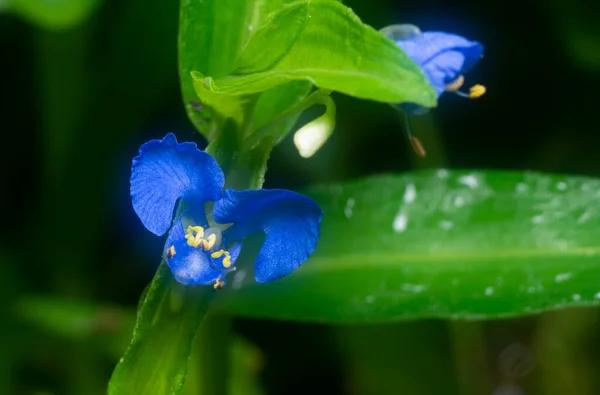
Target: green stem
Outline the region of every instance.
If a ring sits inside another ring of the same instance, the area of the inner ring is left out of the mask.
[[[164,260],[160,266],[146,295],[139,312],[132,342],[113,372],[108,391],[108,395],[137,395],[176,394],[180,392],[184,384],[188,362],[196,333],[206,315],[215,290],[208,286],[186,286],[176,282]]]
[[[231,317],[224,315],[213,315],[209,314],[199,330],[197,335],[188,367],[189,371],[182,394],[185,395],[198,395],[202,394],[221,395],[229,394],[228,378],[229,374],[231,330],[232,322]]]
[[[198,345],[197,349],[199,354],[199,371],[201,378],[199,385],[200,389],[200,394],[223,395],[228,393],[229,361],[230,353],[231,333],[232,321],[230,316],[224,315],[210,315],[200,329],[198,336]]]
[[[487,365],[483,330],[483,326],[481,322],[452,321],[447,324],[453,345],[456,374],[460,394],[470,395],[490,393],[492,389],[490,383]]]
[[[223,137],[209,144],[205,151],[209,153],[217,160],[224,172],[226,183],[225,188],[242,189],[258,189],[262,187],[266,170],[267,161],[275,141],[271,138],[265,138],[257,145],[251,149],[239,152],[230,146],[232,140],[224,133]]]

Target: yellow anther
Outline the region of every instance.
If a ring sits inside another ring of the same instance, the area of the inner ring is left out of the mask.
[[[449,92],[454,92],[458,90],[463,86],[464,82],[464,76],[460,75],[457,79],[450,83],[445,86],[445,90]]]
[[[484,85],[476,84],[470,88],[469,94],[469,98],[473,99],[478,98],[482,96],[486,93],[486,89]]]
[[[186,235],[191,234],[199,234],[202,238],[204,235],[204,228],[200,226],[188,226],[187,230]]]
[[[176,254],[175,248],[176,247],[172,246],[167,249],[167,258],[170,259]]]
[[[185,236],[187,240],[188,245],[197,248],[201,243],[201,241],[204,235],[204,228],[200,226],[188,226]]]
[[[225,284],[223,279],[219,278],[215,281],[215,282],[213,286],[215,290],[218,289],[223,288]]]
[[[213,252],[211,255],[212,258],[219,258],[225,254],[225,251],[223,250],[218,250],[220,251]]]
[[[216,259],[219,258],[224,255],[225,256],[223,259],[222,263],[225,268],[229,268],[231,265],[231,257],[228,251],[222,250],[218,250],[220,251],[212,252],[211,257]]]

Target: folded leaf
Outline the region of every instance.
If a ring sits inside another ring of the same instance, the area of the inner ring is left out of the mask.
[[[192,73],[197,93],[202,97],[203,89],[223,94],[250,94],[264,91],[293,80],[309,81],[320,88],[334,90],[360,98],[392,103],[411,102],[432,108],[436,103],[435,93],[417,65],[393,42],[360,20],[351,10],[339,2],[330,0],[300,0],[285,5],[268,16],[265,21],[251,37],[237,63],[237,67],[229,76],[220,77],[199,69]]]
[[[257,29],[266,15],[280,7],[287,0],[263,0],[259,2],[243,0],[221,0],[217,1],[181,1],[180,27],[178,43],[180,75],[183,97],[190,119],[207,138],[211,139],[211,114],[203,114],[204,109],[200,109],[196,102],[198,100],[190,73],[193,69],[215,77],[227,76],[235,68],[235,64],[251,33]],[[206,97],[201,93],[202,104],[215,106],[222,117],[228,117],[240,111],[241,105],[235,99],[225,96],[221,102],[216,98]],[[210,104],[203,102],[209,100]]]
[[[568,306],[596,305],[600,303],[600,208],[600,179],[534,173],[462,171],[440,171],[375,177],[349,183],[311,188],[306,192],[320,204],[324,212],[321,239],[313,256],[292,275],[269,284],[254,284],[250,267],[241,267],[231,280],[231,288],[218,293],[218,306],[228,312],[250,316],[294,320],[332,322],[374,322],[432,317],[477,319],[519,315]]]

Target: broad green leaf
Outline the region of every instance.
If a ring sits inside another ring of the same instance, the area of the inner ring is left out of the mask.
[[[207,312],[214,290],[210,287],[202,286],[194,287],[181,285],[174,280],[167,265],[162,262],[145,296],[139,311],[132,341],[127,351],[116,367],[111,378],[108,391],[108,395],[130,395],[179,394],[184,384],[187,366],[195,335]]]
[[[435,93],[418,67],[396,44],[369,26],[362,23],[352,10],[337,1],[327,0],[300,0],[286,5],[269,15],[261,26],[250,38],[237,63],[237,67],[230,75],[224,76],[215,75],[198,68],[192,73],[198,95],[207,90],[222,94],[249,94],[261,92],[293,80],[309,81],[318,87],[337,91],[361,98],[391,103],[412,102],[433,108],[436,103]]]
[[[311,188],[305,192],[321,204],[324,214],[321,236],[316,252],[301,268],[287,277],[268,284],[255,284],[250,268],[240,268],[230,281],[231,287],[219,293],[218,306],[228,312],[251,316],[292,320],[334,322],[377,322],[428,317],[482,319],[526,314],[568,306],[596,305],[600,303],[600,179],[534,173],[439,170],[435,171],[374,177],[348,183]]]
[[[5,8],[19,15],[33,23],[52,30],[62,30],[71,28],[83,22],[96,10],[101,3],[101,0],[0,0],[0,9]]]
[[[258,1],[236,0],[186,0],[181,2],[180,9],[180,27],[178,43],[180,77],[183,97],[189,117],[204,135],[211,140],[211,129],[210,116],[199,111],[199,106],[195,104],[198,100],[190,73],[194,70],[216,77],[226,76],[235,68],[235,64],[250,34],[258,28],[265,15],[283,5],[286,0],[264,0]],[[219,113],[230,116],[240,110],[234,98],[226,97],[222,103],[214,103],[219,99],[209,97],[210,105],[219,107]],[[207,100],[203,93],[202,100]]]

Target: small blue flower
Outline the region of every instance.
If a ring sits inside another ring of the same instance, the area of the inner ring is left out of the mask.
[[[224,184],[223,172],[213,157],[207,153],[198,149],[195,143],[178,143],[175,136],[170,133],[161,140],[152,140],[142,145],[138,156],[133,159],[130,192],[134,209],[146,228],[159,236],[171,229],[165,245],[164,256],[176,280],[184,284],[214,284],[216,289],[225,285],[225,276],[235,269],[235,263],[239,255],[243,238],[253,232],[264,232],[266,236],[255,263],[255,279],[259,282],[269,282],[287,275],[299,267],[316,248],[322,214],[320,207],[310,198],[288,190],[223,190]],[[178,199],[184,200],[184,211],[172,220]],[[204,207],[207,202],[214,202],[210,220],[217,223],[211,226]]]
[[[481,85],[474,85],[467,94],[458,90],[464,85],[464,76],[479,60],[483,55],[483,46],[479,43],[454,34],[439,32],[421,32],[415,25],[404,25],[394,25],[382,29],[382,33],[392,39],[422,70],[435,90],[438,97],[445,92],[453,92],[461,96],[471,98],[477,98],[485,94],[485,88]],[[425,113],[427,109],[413,103],[404,103],[399,106],[411,114],[417,115]]]

